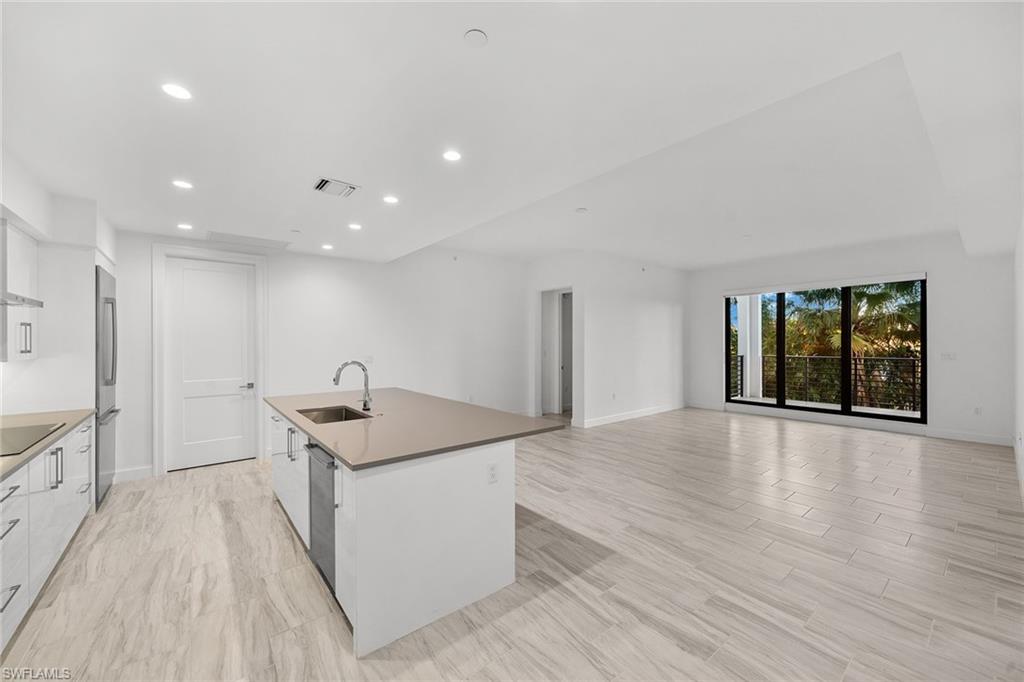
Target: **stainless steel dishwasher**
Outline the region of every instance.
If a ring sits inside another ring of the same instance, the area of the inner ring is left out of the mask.
[[[313,442],[305,445],[309,455],[310,542],[309,547],[309,554],[333,593],[335,589],[335,509],[335,471],[338,465],[332,456]]]

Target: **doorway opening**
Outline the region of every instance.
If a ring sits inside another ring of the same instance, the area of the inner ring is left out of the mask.
[[[573,413],[573,294],[571,288],[542,292],[541,311],[541,411],[543,415],[571,422]]]

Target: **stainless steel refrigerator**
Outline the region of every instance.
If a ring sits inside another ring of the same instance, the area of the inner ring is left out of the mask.
[[[100,266],[96,266],[96,406],[97,422],[95,448],[96,484],[96,504],[101,503],[112,485],[116,466],[115,447],[116,419],[121,410],[116,405],[116,388],[118,359],[116,281],[114,277]]]

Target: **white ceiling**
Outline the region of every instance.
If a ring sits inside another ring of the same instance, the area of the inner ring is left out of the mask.
[[[110,221],[120,228],[181,235],[174,225],[190,221],[198,238],[208,230],[292,242],[293,249],[320,253],[320,243],[334,243],[333,255],[386,262],[434,243],[502,253],[534,253],[567,247],[604,250],[686,267],[904,234],[959,229],[969,251],[1008,250],[1020,220],[1021,144],[1020,7],[1015,5],[657,4],[57,4],[5,2],[3,6],[3,143],[54,192],[94,198]],[[310,187],[321,174],[363,186],[348,200],[318,195]],[[195,99],[183,103],[164,96],[159,85],[170,80],[189,87]],[[473,26],[487,30],[492,41],[480,50],[463,44],[462,33]],[[464,153],[454,166],[439,157],[449,145]],[[187,194],[170,186],[176,176],[196,183]],[[393,208],[379,200],[388,191],[402,198]],[[356,234],[344,226],[353,220],[366,226]]]

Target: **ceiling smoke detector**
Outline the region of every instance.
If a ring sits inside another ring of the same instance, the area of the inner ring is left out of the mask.
[[[320,178],[314,185],[315,190],[332,196],[347,197],[359,188],[354,184],[339,180],[327,178]]]

